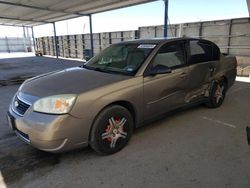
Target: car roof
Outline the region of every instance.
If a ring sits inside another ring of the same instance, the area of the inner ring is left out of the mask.
[[[126,43],[124,44],[134,44],[132,43],[136,44],[140,43],[141,44],[148,44],[146,43],[153,44],[151,43],[158,44],[164,42],[170,42],[185,40],[190,39],[188,40],[192,39],[196,39],[196,40],[199,38],[194,38],[182,37],[178,38],[180,37],[176,38],[160,38],[144,39],[138,39],[126,41],[120,42],[116,44],[118,44],[122,43],[122,44]]]
[[[162,43],[171,42],[187,40],[197,40],[210,43],[214,44],[213,42],[203,39],[198,38],[186,37],[177,37],[173,38],[160,38],[144,39],[138,39],[126,41],[123,41],[115,44],[158,44]]]

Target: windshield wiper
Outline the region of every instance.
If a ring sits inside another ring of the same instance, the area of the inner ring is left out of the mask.
[[[116,71],[108,69],[98,67],[94,67],[83,65],[82,67],[86,69],[97,71],[102,72],[108,73],[119,74],[131,76],[131,74],[123,72]]]
[[[120,74],[124,75],[131,76],[131,74],[126,72],[117,71],[109,69],[106,69],[102,68],[104,69],[98,68],[97,67],[98,70],[97,71],[103,72],[116,74]]]
[[[101,72],[110,72],[108,70],[97,67],[93,67],[85,65],[81,66],[86,69],[93,70]]]
[[[95,67],[91,67],[86,65],[82,65],[82,69],[83,68],[91,70],[96,70],[96,68]]]

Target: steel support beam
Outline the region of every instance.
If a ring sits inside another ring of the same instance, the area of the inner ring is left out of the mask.
[[[250,18],[250,0],[247,0],[247,3],[249,16]]]
[[[90,38],[91,52],[91,57],[95,56],[94,55],[94,45],[93,38],[92,23],[92,16],[90,13],[89,18],[90,32]]]
[[[24,27],[22,26],[28,27],[32,27],[29,25],[22,25],[8,24],[2,24],[4,23],[0,24],[0,26],[5,26],[18,27]]]
[[[45,24],[52,23],[50,22],[42,21],[30,19],[23,19],[15,17],[10,17],[0,16],[0,19],[12,20],[17,21],[28,22],[32,22],[36,23]]]
[[[165,9],[164,18],[164,37],[167,38],[168,33],[167,29],[168,31],[168,0],[164,0]]]
[[[59,55],[58,52],[58,41],[57,37],[56,30],[55,22],[53,22],[53,26],[54,36],[55,48],[56,54],[57,60]]]
[[[13,6],[27,8],[39,10],[48,11],[56,13],[61,13],[69,15],[70,15],[74,14],[73,15],[81,16],[85,16],[87,15],[76,12],[68,12],[64,10],[60,10],[52,9],[45,7],[41,7],[30,5],[18,3],[10,2],[2,1],[0,0],[0,4],[8,5]]]
[[[34,51],[36,51],[36,43],[34,35],[34,30],[32,25],[31,29],[32,31],[32,35],[33,43]]]

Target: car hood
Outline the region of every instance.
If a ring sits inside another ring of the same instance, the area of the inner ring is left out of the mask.
[[[89,91],[93,89],[114,83],[120,81],[124,80],[129,78],[129,76],[117,74],[111,74],[92,70],[88,70],[83,68],[80,68],[71,68],[56,72],[49,73],[35,77],[26,81],[19,90],[22,93],[28,94],[33,96],[42,97],[55,95],[62,94],[78,94]]]

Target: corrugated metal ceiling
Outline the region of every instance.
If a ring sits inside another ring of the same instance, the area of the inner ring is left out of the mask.
[[[51,23],[77,17],[106,11],[125,7],[145,3],[154,1],[156,0],[52,0],[54,1],[48,0],[3,0],[5,1],[0,0],[0,24],[4,25],[27,26],[34,26],[49,23]]]

